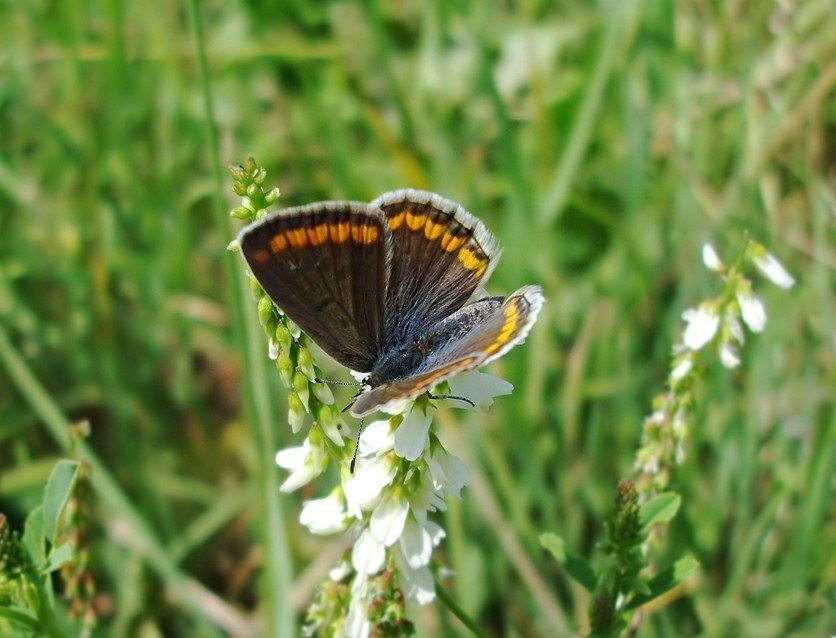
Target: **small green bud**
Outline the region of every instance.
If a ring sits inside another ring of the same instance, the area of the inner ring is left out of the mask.
[[[312,356],[309,349],[301,345],[297,359],[297,365],[299,366],[300,370],[310,381],[314,381],[316,377]]]
[[[280,350],[276,360],[276,365],[282,379],[282,380],[286,387],[292,387],[294,366],[290,353],[286,350]]]
[[[289,349],[293,342],[292,337],[288,328],[284,322],[278,322],[273,335],[281,349]]]
[[[239,253],[240,251],[240,247],[239,243],[237,239],[230,241],[227,246],[227,250],[234,253]]]
[[[264,295],[258,300],[257,307],[259,320],[262,326],[266,325],[273,313],[273,306],[272,302],[268,296]]]
[[[262,185],[266,178],[267,174],[266,170],[262,167],[258,167],[253,176],[253,180],[257,185]]]
[[[256,184],[252,183],[247,186],[246,191],[246,196],[250,197],[251,199],[255,199],[261,192],[260,187]]]
[[[248,157],[244,164],[243,169],[248,175],[252,175],[258,167],[256,162],[254,158]]]
[[[304,423],[305,416],[306,412],[297,394],[291,391],[288,396],[288,421],[294,434],[299,431]]]
[[[314,395],[319,401],[321,403],[325,405],[331,405],[335,402],[332,390],[327,383],[319,382],[313,384],[312,388]]]
[[[246,220],[250,220],[252,217],[252,211],[244,206],[239,206],[230,211],[230,215],[238,219]]]
[[[278,187],[274,187],[269,191],[265,195],[265,200],[267,204],[271,204],[275,202],[280,196],[280,191]]]
[[[297,368],[293,378],[293,388],[298,395],[306,411],[309,409],[309,401],[310,393],[308,377]]]

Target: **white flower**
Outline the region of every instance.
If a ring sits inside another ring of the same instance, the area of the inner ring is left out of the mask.
[[[753,332],[758,333],[762,332],[765,326],[767,319],[765,308],[760,299],[752,293],[750,288],[746,286],[741,286],[736,295],[737,300],[743,320],[746,324]]]
[[[463,397],[473,402],[477,411],[484,414],[487,408],[491,406],[495,397],[510,394],[513,390],[513,385],[501,378],[475,369],[463,372],[451,378],[448,382],[450,389],[450,395],[454,396]],[[455,401],[449,404],[453,407],[471,407],[463,401]]]
[[[795,280],[778,260],[773,256],[760,244],[753,242],[752,253],[752,259],[757,269],[768,279],[773,283],[784,289],[788,289],[794,285]]]
[[[383,569],[386,555],[385,546],[371,534],[370,530],[366,529],[360,535],[356,541],[352,550],[352,565],[357,572],[367,575],[374,575]]]
[[[723,366],[729,369],[735,369],[740,363],[740,359],[737,353],[736,348],[731,341],[725,340],[720,347],[720,358]]]
[[[344,500],[336,489],[329,497],[306,501],[303,505],[300,515],[300,522],[304,525],[314,534],[326,535],[344,530],[347,526],[347,515],[344,505]]]
[[[358,443],[358,457],[365,458],[372,456],[378,456],[387,452],[393,448],[394,444],[394,436],[392,432],[391,423],[387,420],[380,420],[368,424],[364,429]]]
[[[409,510],[409,503],[404,499],[390,494],[382,499],[373,511],[369,523],[369,530],[372,536],[387,547],[393,545],[402,535]]]
[[[686,346],[692,350],[698,350],[710,342],[715,335],[719,326],[719,317],[716,311],[707,304],[701,304],[698,309],[689,308],[683,312],[682,317],[687,323],[683,337],[683,341]]]
[[[745,335],[738,314],[730,309],[727,309],[724,315],[724,327],[729,336],[742,345],[745,341]]]
[[[412,568],[397,552],[394,557],[395,561],[400,577],[400,587],[403,592],[406,599],[425,605],[431,602],[435,599],[435,589],[431,572],[427,566],[423,566],[416,569]]]
[[[711,244],[707,243],[702,246],[702,258],[705,265],[708,269],[717,272],[722,272],[725,270],[725,266],[719,257]]]
[[[344,632],[345,638],[368,638],[371,632],[371,625],[368,619],[368,613],[370,602],[366,574],[362,573],[358,573],[352,584],[351,591],[351,600],[345,622]]]
[[[396,473],[396,467],[384,456],[380,456],[362,464],[358,464],[356,471],[344,484],[344,493],[349,514],[361,520],[364,512],[374,508],[383,489],[390,484]]]
[[[438,448],[427,460],[433,487],[438,491],[443,491],[459,499],[462,488],[470,482],[470,474],[465,464],[456,456],[447,452],[442,448]]]
[[[277,465],[292,472],[279,488],[284,492],[291,492],[306,484],[321,473],[327,465],[327,460],[321,452],[312,448],[309,438],[305,440],[302,446],[287,448],[279,451],[275,458]]]
[[[431,423],[431,415],[422,413],[420,409],[415,409],[405,416],[394,435],[394,450],[397,455],[409,461],[415,461],[429,445],[429,430]]]
[[[675,364],[670,374],[671,380],[675,382],[681,380],[690,372],[693,367],[693,359],[689,356],[683,358]]]
[[[351,566],[348,562],[344,560],[339,564],[328,572],[331,579],[336,582],[342,581],[345,577],[351,574]]]

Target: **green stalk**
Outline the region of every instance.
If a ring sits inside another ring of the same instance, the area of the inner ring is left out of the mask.
[[[271,426],[269,392],[267,380],[275,372],[268,369],[263,333],[256,320],[255,311],[245,315],[242,309],[252,305],[250,292],[244,281],[244,269],[236,256],[228,253],[225,244],[217,248],[227,254],[224,263],[229,284],[235,341],[239,344],[244,357],[245,385],[245,404],[259,465],[256,480],[263,506],[264,517],[261,523],[262,541],[265,548],[264,576],[261,593],[262,607],[267,615],[264,623],[265,635],[276,638],[297,635],[291,603],[292,565],[277,488],[279,481],[278,470],[273,460],[277,446]],[[207,149],[210,153],[214,184],[214,215],[217,226],[226,235],[232,235],[223,196],[225,180],[216,131],[214,125],[214,109],[200,11],[196,0],[189,0],[188,4],[194,35],[196,53],[205,111]]]

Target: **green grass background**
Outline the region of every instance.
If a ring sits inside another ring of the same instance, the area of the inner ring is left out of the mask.
[[[468,461],[474,483],[440,520],[449,534],[438,554],[455,573],[445,586],[491,637],[584,634],[589,599],[538,546],[538,533],[556,531],[579,553],[592,558],[620,476],[628,476],[652,396],[661,390],[683,309],[721,290],[717,278],[701,266],[700,245],[709,240],[731,261],[747,230],[782,260],[799,282],[788,292],[758,280],[770,316],[766,332],[748,339],[738,371],[709,365],[688,444],[688,457],[673,477],[684,505],[653,556],[660,567],[687,553],[702,563],[697,575],[642,619],[639,636],[830,636],[836,629],[836,523],[834,500],[836,117],[836,17],[831,0],[784,1],[434,2],[51,2],[5,0],[0,8],[0,508],[16,526],[38,500],[53,462],[74,453],[94,460],[90,547],[102,636],[290,636],[318,583],[339,558],[338,542],[312,536],[296,522],[301,500],[324,494],[331,484],[325,476],[293,496],[278,495],[274,450],[298,441],[286,427],[283,389],[269,362],[238,258],[225,250],[239,225],[225,214],[236,202],[222,168],[253,156],[267,168],[285,206],[338,197],[366,200],[399,186],[429,188],[464,204],[498,234],[506,250],[488,289],[499,295],[531,282],[543,284],[549,303],[528,342],[491,367],[517,387],[485,417],[442,410],[435,421],[448,448]],[[414,612],[419,637],[467,635],[437,604]],[[87,449],[68,451],[66,425],[86,418],[92,427]]]

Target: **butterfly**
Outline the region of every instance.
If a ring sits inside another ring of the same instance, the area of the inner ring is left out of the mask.
[[[470,302],[471,296],[487,279],[497,263],[501,252],[498,242],[481,221],[458,204],[432,192],[404,189],[385,193],[372,202],[328,201],[277,211],[243,228],[238,239],[241,251],[255,279],[278,307],[338,363],[366,375],[350,409],[357,418],[379,410],[388,411],[400,401],[414,399],[461,371],[477,368],[503,355],[526,338],[545,300],[539,285],[524,286],[507,297],[487,296]]]

